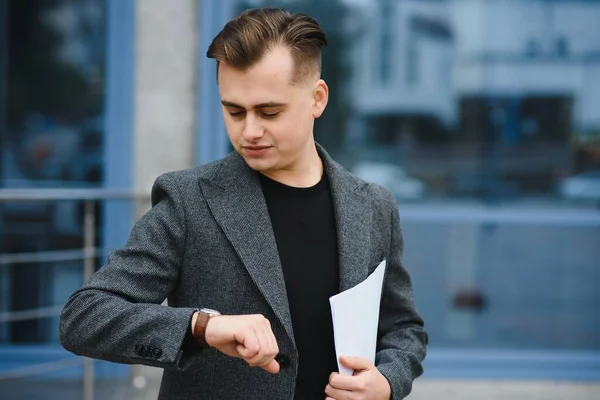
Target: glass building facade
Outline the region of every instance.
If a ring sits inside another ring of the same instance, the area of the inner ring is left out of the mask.
[[[600,92],[600,1],[584,0],[434,0],[264,0],[197,1],[198,47],[196,165],[222,157],[230,150],[222,121],[213,61],[203,58],[209,42],[228,19],[250,6],[279,6],[315,16],[328,32],[329,42],[323,56],[323,77],[330,87],[330,103],[315,127],[316,140],[350,171],[390,189],[398,201],[405,240],[404,262],[412,276],[417,302],[431,337],[425,376],[467,378],[600,379]],[[0,0],[0,188],[128,188],[132,186],[134,62],[135,1],[89,0]],[[0,314],[61,305],[82,281],[82,261],[16,261],[15,255],[80,250],[83,239],[83,202],[75,201],[47,202],[0,202]],[[0,323],[0,391],[3,371],[67,356],[58,344],[57,316]],[[122,244],[130,230],[131,207],[122,203],[97,206],[97,245],[105,252]]]

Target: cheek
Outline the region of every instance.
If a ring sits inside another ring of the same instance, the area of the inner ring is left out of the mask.
[[[240,124],[233,121],[229,118],[225,117],[224,122],[228,137],[233,141],[235,139],[240,137],[242,133],[240,126]]]
[[[294,147],[298,143],[303,142],[306,135],[304,132],[306,124],[301,118],[295,117],[291,117],[274,123],[270,130],[275,138],[276,138],[280,141],[284,141],[284,143],[279,143],[287,147],[286,144],[289,144],[289,147]]]
[[[310,136],[310,129],[308,131],[299,124],[290,123],[284,127],[279,127],[279,135],[275,135],[275,142],[279,151],[287,156],[292,156],[305,147]]]

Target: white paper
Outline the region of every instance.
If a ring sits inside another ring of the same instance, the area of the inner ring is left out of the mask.
[[[342,366],[339,360],[340,356],[351,356],[369,358],[374,364],[375,359],[376,345],[381,295],[386,264],[384,259],[367,279],[354,287],[331,297],[330,302],[334,331],[334,339],[339,372],[346,375],[352,375],[354,371]]]

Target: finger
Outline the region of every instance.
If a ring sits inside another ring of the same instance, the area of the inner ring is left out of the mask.
[[[280,365],[274,359],[278,352],[278,348],[269,322],[266,318],[262,324],[263,325],[257,325],[256,332],[261,348],[259,355],[266,361],[257,361],[259,367],[271,373],[277,374],[280,369]]]
[[[275,355],[279,353],[279,349],[278,345],[277,340],[272,330],[271,324],[269,320],[266,320],[265,324],[266,326],[266,331],[268,339],[269,347],[270,351]]]
[[[356,374],[358,372],[375,368],[374,364],[369,359],[360,357],[344,356],[340,356],[340,360],[341,364],[345,367],[354,370]]]
[[[329,384],[332,388],[347,391],[358,391],[362,389],[362,378],[355,376],[343,375],[338,373],[334,373],[330,375]]]
[[[270,322],[265,317],[255,326],[255,332],[259,342],[260,346],[259,354],[250,361],[252,365],[257,365],[261,367],[270,365],[273,360],[278,353],[278,348],[276,340],[271,328]]]
[[[261,349],[265,350],[260,352],[267,357],[267,361],[259,366],[261,368],[271,373],[278,373],[280,369],[280,366],[278,362],[274,360],[274,359],[279,352],[277,342],[271,328],[271,325],[268,319],[265,318],[262,324],[259,328],[260,332],[259,337],[261,345]]]
[[[238,356],[243,359],[242,353],[247,352],[247,350],[242,344],[238,344],[236,347],[237,353],[238,351]]]
[[[242,358],[246,360],[251,358],[255,356],[258,352],[260,348],[258,340],[254,331],[252,328],[246,328],[235,335],[236,341],[242,346],[240,349],[238,345],[238,352]]]
[[[336,400],[353,400],[352,396],[353,396],[352,392],[350,391],[342,390],[331,387],[331,385],[327,385],[325,389],[325,394],[330,398],[332,398]]]
[[[272,360],[269,364],[265,366],[261,366],[260,368],[268,372],[275,374],[279,373],[280,369],[280,365],[274,360]]]
[[[278,351],[277,342],[273,333],[272,330],[270,321],[266,318],[261,316],[261,319],[257,323],[254,328],[257,333],[257,337],[260,339],[261,349],[264,349],[265,352],[277,354]]]
[[[262,366],[270,364],[271,359],[269,359],[268,342],[266,335],[264,331],[259,327],[254,329],[254,333],[258,342],[259,350],[254,356],[246,360],[251,366]]]

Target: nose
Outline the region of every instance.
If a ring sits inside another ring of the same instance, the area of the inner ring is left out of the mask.
[[[261,138],[264,134],[264,129],[262,125],[259,120],[252,115],[249,112],[245,120],[245,124],[243,132],[243,136],[246,141],[251,142]]]

